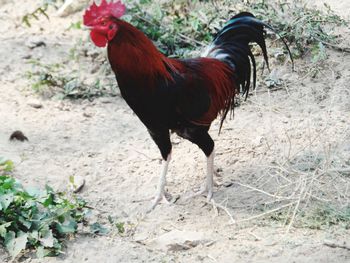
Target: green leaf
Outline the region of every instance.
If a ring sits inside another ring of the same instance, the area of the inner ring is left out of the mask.
[[[57,222],[56,225],[57,231],[62,234],[68,234],[75,233],[75,232],[77,228],[77,222],[72,218],[68,218],[70,219],[67,219],[62,223]]]
[[[46,250],[43,246],[39,246],[37,249],[37,250],[36,254],[39,259],[42,258],[47,257],[45,256],[50,256],[51,254],[51,250],[47,249]]]
[[[5,171],[5,172],[9,172],[12,171],[14,166],[12,161],[8,160],[7,162],[6,160],[5,166],[6,164]]]
[[[4,240],[5,246],[7,246],[5,245],[11,241],[11,240],[15,239],[15,232],[11,231],[10,231],[6,233]]]
[[[81,25],[81,21],[79,21],[75,23],[72,22],[69,28],[68,27],[69,31],[71,29],[81,29],[82,28]]]
[[[53,188],[48,185],[45,185],[45,189],[47,192],[48,193],[54,193],[54,192]]]
[[[7,194],[0,196],[0,211],[5,211],[13,201],[14,199],[14,194],[10,193],[8,194]]]
[[[47,230],[49,231],[45,231],[42,235],[42,236],[39,240],[44,247],[47,247],[52,248],[54,245],[54,241],[56,240],[53,235],[52,230]]]
[[[95,234],[99,234],[104,235],[108,234],[109,230],[107,228],[96,222],[97,223],[93,223],[90,227],[90,231]]]
[[[12,171],[14,166],[12,161],[8,160],[6,160],[0,159],[0,171],[8,172]]]
[[[75,177],[71,175],[70,177],[69,175],[69,181],[73,186],[74,184],[74,180],[75,182],[74,178]]]
[[[7,190],[12,189],[15,185],[15,181],[14,179],[7,176],[6,175],[2,183],[1,184],[1,188]]]
[[[39,238],[39,232],[35,230],[36,231],[33,231],[29,233],[28,234],[28,240],[30,240],[34,241],[34,244]]]
[[[9,232],[11,236],[6,238],[6,242],[5,245],[8,251],[13,258],[15,258],[20,252],[26,248],[26,246],[28,239],[28,234],[22,233],[20,237],[14,238],[14,233]]]
[[[124,225],[126,225],[122,222],[118,222],[120,223],[116,223],[115,225],[118,230],[119,233],[123,234],[125,232],[125,228]]]
[[[26,190],[26,191],[30,196],[38,198],[42,197],[42,196],[46,194],[43,191],[36,187],[28,187]]]
[[[19,222],[28,229],[30,229],[31,225],[32,227],[32,222],[28,220],[21,216],[19,216],[18,219]]]
[[[50,193],[47,197],[43,203],[44,206],[47,207],[50,205],[53,205],[54,203],[54,198],[53,194]]]
[[[114,222],[114,220],[111,215],[108,215],[108,220],[112,225]]]
[[[0,226],[0,236],[3,238],[5,238],[7,233],[7,229],[11,224],[11,222],[6,222],[8,223],[5,223],[1,225]]]

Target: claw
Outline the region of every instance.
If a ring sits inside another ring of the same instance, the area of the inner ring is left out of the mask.
[[[208,203],[212,198],[213,196],[213,190],[211,189],[207,189],[209,188],[205,187],[203,188],[197,192],[194,193],[185,198],[185,200],[186,200],[197,197],[198,196],[205,195],[207,198]]]
[[[170,204],[171,197],[170,194],[166,193],[162,193],[157,195],[156,196],[153,201],[151,207],[148,209],[146,213],[149,213],[154,210],[155,207],[159,204],[163,202],[167,204]]]
[[[208,190],[207,197],[207,202],[210,202],[213,196],[213,192],[212,189],[210,190]]]
[[[157,188],[157,192],[151,207],[147,211],[146,213],[150,213],[161,201],[166,201],[164,202],[169,203],[166,196],[167,193],[165,192],[166,176],[168,168],[169,163],[171,158],[171,153],[169,153],[167,159],[162,161],[162,169],[161,176],[160,176]]]

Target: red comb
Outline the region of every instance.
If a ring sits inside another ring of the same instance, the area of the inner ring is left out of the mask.
[[[111,16],[117,18],[119,18],[125,14],[126,8],[124,4],[121,1],[113,2],[113,0],[109,3],[105,0],[102,0],[100,5],[98,7],[95,2],[86,10],[84,15],[83,17],[83,21],[84,25],[88,26],[93,24],[95,20],[103,16]]]

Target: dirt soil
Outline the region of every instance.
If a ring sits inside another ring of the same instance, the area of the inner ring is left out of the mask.
[[[322,163],[339,163],[339,167],[350,160],[350,54],[327,49],[328,63],[315,78],[305,73],[310,66],[306,61],[296,61],[296,72],[292,72],[289,65],[272,65],[274,78],[283,79],[282,89],[269,92],[263,86],[235,111],[235,118],[225,122],[223,132],[218,136],[218,122],[214,122],[211,133],[216,143],[216,166],[218,173],[214,199],[221,207],[216,209],[201,196],[184,202],[183,198],[174,204],[161,204],[150,214],[144,215],[151,201],[141,201],[154,194],[160,168],[160,157],[158,150],[145,129],[120,96],[99,98],[92,101],[47,99],[36,95],[24,73],[32,67],[27,64],[28,58],[40,59],[45,63],[52,63],[66,57],[78,38],[88,41],[87,31],[67,30],[71,23],[78,20],[82,11],[66,17],[51,17],[49,22],[43,18],[29,29],[21,24],[21,16],[34,10],[39,1],[11,1],[1,0],[0,5],[0,155],[14,161],[16,169],[14,175],[26,185],[43,187],[47,183],[57,189],[69,190],[68,177],[85,178],[86,185],[80,194],[94,209],[94,216],[107,225],[107,215],[125,223],[126,233],[120,235],[115,231],[105,236],[78,235],[68,243],[63,255],[56,258],[25,259],[29,262],[350,262],[350,250],[324,245],[329,240],[340,244],[350,240],[349,230],[339,226],[325,227],[315,230],[295,224],[289,228],[283,220],[260,215],[283,206],[293,208],[303,193],[308,193],[311,209],[314,199],[345,206],[350,204],[350,174],[333,176],[325,174],[314,179],[311,190],[305,190],[310,184],[303,185],[303,176],[308,176],[307,160]],[[174,146],[166,190],[174,197],[191,192],[203,182],[205,177],[205,158],[197,147],[173,135]],[[327,0],[343,18],[350,18],[350,7],[348,1]],[[9,141],[10,133],[20,129],[30,139],[26,142]],[[340,32],[344,38],[342,45],[350,47],[349,30],[343,28]],[[0,262],[10,261],[9,255],[0,247]],[[32,42],[43,41],[46,45],[33,48]],[[33,107],[33,103],[43,105],[39,108]],[[259,74],[260,84],[264,78]]]

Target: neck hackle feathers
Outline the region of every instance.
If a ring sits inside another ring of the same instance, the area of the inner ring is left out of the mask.
[[[90,26],[97,22],[96,21],[102,17],[110,17],[119,18],[125,14],[126,10],[126,6],[120,1],[113,2],[113,0],[112,1],[108,3],[106,0],[102,0],[100,5],[98,6],[94,1],[93,3],[85,12],[84,16],[83,17],[83,21],[85,26]]]

